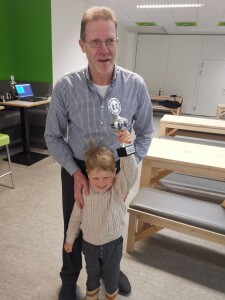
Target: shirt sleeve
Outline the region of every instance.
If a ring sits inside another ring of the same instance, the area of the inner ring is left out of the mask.
[[[45,135],[46,144],[50,153],[53,157],[61,166],[65,168],[70,175],[72,175],[79,169],[77,165],[74,160],[73,154],[66,141],[65,137],[67,132],[69,119],[68,116],[68,109],[65,102],[65,96],[67,92],[67,82],[62,79],[57,82],[57,83],[53,90],[50,104],[47,116],[46,123],[45,132],[44,137]]]
[[[80,226],[82,218],[82,209],[81,209],[77,206],[76,202],[75,202],[70,218],[70,220],[68,226],[66,237],[66,242],[73,244],[75,240],[79,234],[80,232]]]
[[[136,151],[135,155],[137,163],[139,163],[147,153],[149,147],[152,139],[153,129],[154,131],[153,124],[153,113],[151,101],[147,88],[146,83],[145,85],[143,78],[142,80],[141,78],[142,82],[138,91],[138,95],[139,105],[137,111],[134,116],[134,123],[133,127],[135,134],[136,137],[134,141],[135,151]]]

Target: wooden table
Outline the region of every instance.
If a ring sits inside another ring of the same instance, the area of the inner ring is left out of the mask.
[[[175,97],[165,96],[166,95],[161,96],[155,95],[151,95],[150,98],[151,98],[153,110],[158,111],[170,112],[174,115],[180,115],[181,113],[181,107],[176,108],[172,108],[166,107],[162,105],[160,105],[160,101],[161,102],[166,100],[175,101],[175,100],[182,104],[183,98],[179,96]]]
[[[20,108],[21,126],[22,135],[23,147],[23,151],[14,155],[11,156],[11,160],[12,162],[20,164],[29,166],[47,157],[48,155],[42,153],[32,152],[30,150],[30,145],[29,126],[28,109],[50,103],[51,98],[49,97],[48,99],[35,102],[26,101],[22,100],[15,100],[4,102],[0,104],[6,107],[16,107]]]
[[[219,104],[217,105],[216,118],[218,119],[223,116],[225,115],[225,104]]]
[[[143,187],[151,187],[155,188],[159,180],[174,171],[178,173],[218,180],[225,180],[225,152],[224,147],[211,146],[202,144],[184,142],[173,140],[174,139],[153,138],[147,154],[142,163],[142,168],[140,186]]]
[[[162,117],[160,121],[160,136],[167,136],[182,135],[203,138],[225,141],[225,124],[224,120],[220,120],[205,118],[194,117],[184,116],[176,116],[167,114]]]

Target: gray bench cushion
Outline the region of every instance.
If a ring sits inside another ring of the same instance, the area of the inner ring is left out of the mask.
[[[180,174],[173,172],[158,181],[157,185],[157,189],[166,191],[172,193],[178,194],[189,197],[197,199],[214,203],[221,204],[225,197],[225,185],[224,181],[214,180],[193,176],[188,175]]]
[[[19,110],[17,111],[2,110],[1,112],[0,110],[0,130],[3,129],[10,127],[16,126],[20,126],[20,112]]]
[[[129,207],[134,209],[158,216],[190,225],[218,233],[225,234],[225,209],[221,207],[221,205],[190,198],[188,197],[150,188],[141,188],[130,204]]]

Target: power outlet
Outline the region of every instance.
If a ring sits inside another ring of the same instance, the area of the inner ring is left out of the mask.
[[[222,90],[222,95],[225,95],[225,89]]]

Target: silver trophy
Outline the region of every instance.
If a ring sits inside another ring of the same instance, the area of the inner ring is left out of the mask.
[[[111,124],[111,127],[116,134],[117,134],[121,131],[125,129],[127,129],[128,125],[128,119],[126,118],[120,117],[118,114],[117,116],[113,121]],[[126,147],[126,145],[127,144],[123,143],[119,145],[122,147]]]
[[[110,125],[114,132],[117,134],[121,131],[125,129],[127,129],[128,125],[128,119],[117,115],[116,117]],[[130,155],[136,152],[135,151],[134,145],[128,145],[124,143],[122,143],[121,145],[120,143],[120,148],[117,149],[117,153],[119,157],[122,157]]]

